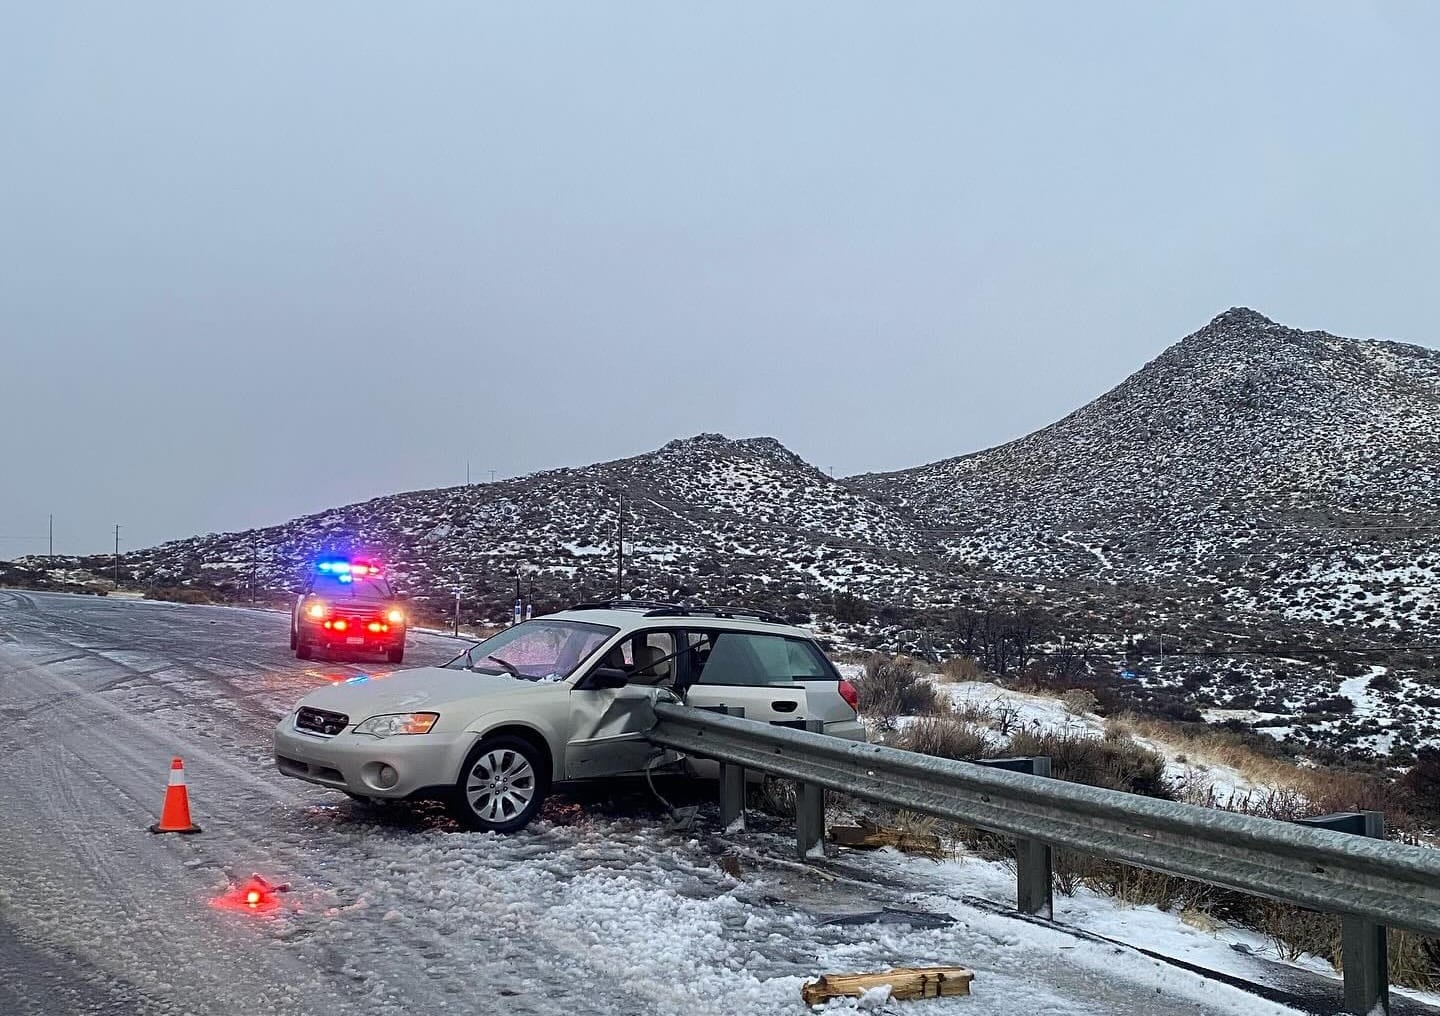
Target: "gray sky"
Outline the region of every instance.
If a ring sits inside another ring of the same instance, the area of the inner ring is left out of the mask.
[[[1423,3],[574,3],[46,3],[6,3],[0,19],[0,531],[0,557],[43,551],[47,512],[56,513],[57,551],[102,551],[119,521],[126,546],[265,523],[382,493],[463,482],[467,453],[477,480],[624,456],[700,431],[774,435],[815,464],[842,473],[903,467],[999,443],[1048,423],[1101,392],[1226,307],[1244,303],[1289,324],[1440,346],[1440,60],[1440,6]]]

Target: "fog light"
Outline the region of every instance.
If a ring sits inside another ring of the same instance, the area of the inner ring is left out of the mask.
[[[388,765],[381,765],[378,771],[376,779],[376,784],[382,789],[389,789],[394,787],[398,782],[399,774],[394,768]]]

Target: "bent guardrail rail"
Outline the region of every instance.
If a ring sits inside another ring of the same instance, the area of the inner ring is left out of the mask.
[[[655,706],[656,724],[646,737],[657,745],[798,781],[802,855],[817,847],[823,818],[815,818],[818,794],[805,788],[826,788],[860,798],[938,816],[1033,843],[1071,849],[1316,910],[1357,917],[1376,924],[1440,936],[1440,851],[1202,807],[1176,803],[913,753],[663,702]],[[1361,1013],[1388,1006],[1382,976],[1378,995],[1359,987],[1375,981],[1374,972],[1346,971],[1346,1005]]]

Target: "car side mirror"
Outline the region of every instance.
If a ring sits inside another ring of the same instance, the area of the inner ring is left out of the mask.
[[[624,670],[618,668],[601,666],[592,671],[588,684],[593,688],[602,689],[613,689],[625,687],[628,683],[628,676]]]

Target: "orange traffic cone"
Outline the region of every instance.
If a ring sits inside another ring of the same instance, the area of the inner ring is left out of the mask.
[[[193,824],[190,814],[187,790],[182,760],[176,756],[171,763],[170,775],[160,821],[148,828],[153,833],[172,833],[192,834],[202,832],[201,828]]]

